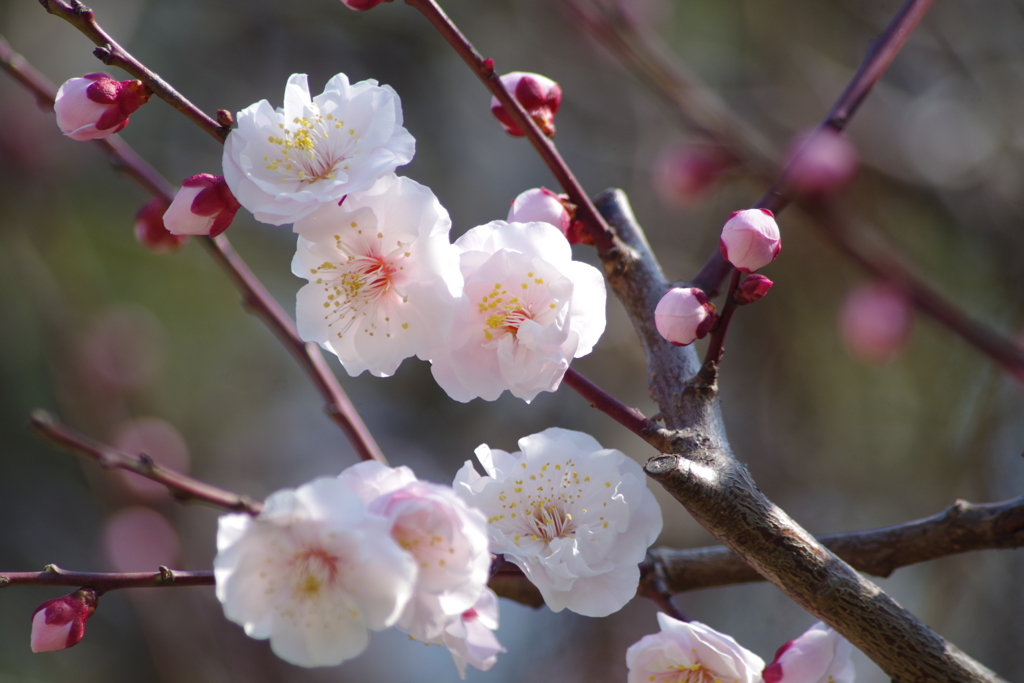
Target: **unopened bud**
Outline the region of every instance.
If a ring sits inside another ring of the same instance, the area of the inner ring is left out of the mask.
[[[500,77],[502,84],[527,112],[546,136],[553,139],[555,132],[554,118],[559,108],[562,95],[561,90],[557,83],[546,77],[535,73],[513,72]],[[511,136],[521,137],[525,135],[495,96],[491,98],[491,112]]]
[[[794,191],[800,195],[813,198],[827,196],[838,192],[848,185],[856,173],[858,161],[856,149],[850,140],[838,132],[830,128],[821,128],[807,135],[793,145],[794,155],[787,176]]]
[[[781,241],[779,229],[772,213],[766,209],[749,209],[734,212],[724,226],[720,237],[720,249],[723,257],[739,271],[745,273],[751,273],[771,263],[778,255],[781,249]]]
[[[188,240],[188,235],[177,235],[169,232],[165,226],[163,217],[170,205],[161,197],[154,197],[141,206],[135,217],[134,227],[137,240],[141,245],[156,253],[166,253],[174,251],[182,247]]]
[[[55,97],[54,109],[59,127],[66,136],[82,141],[105,138],[120,131],[128,124],[129,116],[150,99],[152,92],[139,80],[117,81],[104,73],[94,73],[83,77],[70,79],[61,86]]]
[[[511,205],[507,221],[520,223],[535,222],[543,222],[551,224],[558,228],[563,234],[567,233],[572,223],[575,206],[568,202],[568,197],[559,195],[543,187],[528,190],[518,195]]]
[[[392,1],[390,0],[342,0],[343,4],[351,9],[358,11],[363,11],[371,9],[385,1]]]
[[[98,599],[96,592],[90,588],[82,588],[69,595],[42,603],[32,614],[31,648],[33,652],[55,651],[72,647],[84,637],[85,622],[96,610]]]
[[[734,295],[737,305],[746,305],[754,302],[762,298],[770,289],[773,285],[773,282],[765,276],[758,274],[751,274],[746,277],[740,285]]]
[[[163,216],[164,224],[168,231],[176,235],[207,235],[215,237],[223,232],[232,222],[240,206],[228,187],[223,177],[204,173],[190,177],[185,180],[170,206]]]
[[[708,300],[703,290],[696,288],[677,288],[669,290],[661,299],[655,310],[655,325],[660,334],[667,340],[677,346],[685,346],[707,335],[716,320],[715,308]]]
[[[883,283],[871,283],[857,287],[849,292],[842,306],[839,322],[841,337],[849,353],[862,362],[869,364],[882,364],[894,359],[909,340],[913,319],[911,303],[903,293]]]
[[[654,186],[663,201],[672,206],[688,206],[697,201],[733,164],[724,152],[712,147],[686,144],[669,147],[660,154],[654,165]]]

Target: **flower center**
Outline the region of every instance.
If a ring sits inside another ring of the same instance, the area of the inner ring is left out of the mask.
[[[320,548],[306,550],[296,554],[289,563],[294,570],[293,595],[296,600],[303,601],[317,598],[324,587],[333,585],[338,578],[340,558],[331,554]]]
[[[333,180],[339,167],[344,171],[350,169],[346,161],[359,152],[351,149],[359,139],[354,128],[344,129],[344,122],[330,114],[323,116],[318,113],[310,117],[297,117],[293,119],[294,128],[279,124],[281,136],[269,136],[267,140],[278,148],[280,156],[264,156],[265,168],[280,173],[279,182],[295,181],[311,184],[321,180]]]
[[[488,342],[511,334],[514,339],[523,322],[536,319],[535,307],[539,305],[542,310],[545,305],[553,311],[557,306],[549,295],[537,295],[535,288],[546,285],[544,278],[535,278],[531,271],[519,287],[523,296],[509,296],[509,292],[502,283],[496,283],[490,292],[484,295],[478,303],[478,311],[484,319],[483,335]]]

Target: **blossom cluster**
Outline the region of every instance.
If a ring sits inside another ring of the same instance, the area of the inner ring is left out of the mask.
[[[236,199],[259,220],[276,225],[291,223],[299,239],[292,272],[309,281],[298,293],[296,315],[300,336],[335,353],[350,374],[392,375],[404,358],[415,356],[431,362],[434,378],[452,398],[465,402],[477,397],[493,401],[506,390],[529,402],[541,391],[555,391],[572,359],[590,353],[605,327],[605,285],[594,267],[574,261],[565,234],[572,221],[558,214],[556,227],[544,217],[526,216],[474,227],[452,245],[450,216],[428,187],[393,173],[412,159],[416,143],[404,127],[400,102],[394,91],[371,80],[353,84],[341,73],[330,80],[323,94],[311,98],[305,75],[293,75],[288,81],[282,110],[262,101],[237,113],[238,126],[227,138],[224,153],[224,179]]]
[[[375,462],[361,462],[336,477],[324,477],[294,489],[280,490],[268,498],[260,515],[230,514],[220,518],[214,567],[217,595],[229,619],[242,625],[250,637],[270,640],[273,651],[285,660],[301,666],[331,666],[358,655],[367,647],[370,632],[394,626],[418,641],[447,645],[461,674],[468,664],[485,671],[491,667],[502,649],[491,631],[497,627],[497,600],[486,586],[491,561],[484,514],[467,506],[449,487],[419,481],[408,467],[390,468]]]
[[[719,681],[723,683],[853,683],[855,675],[851,660],[852,645],[820,621],[798,638],[785,644],[779,649],[773,662],[766,666],[762,658],[743,647],[733,638],[699,622],[682,622],[659,612],[658,620],[662,630],[656,634],[645,636],[627,650],[628,683]]]

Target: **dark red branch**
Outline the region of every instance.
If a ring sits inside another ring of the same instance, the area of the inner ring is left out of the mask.
[[[325,412],[342,429],[362,460],[377,460],[386,464],[386,459],[334,374],[330,370],[318,345],[305,343],[299,336],[293,320],[287,315],[235,251],[226,237],[221,235],[216,238],[202,237],[198,238],[239,290],[247,307],[263,321],[299,363],[325,401]],[[125,173],[151,194],[171,202],[177,190],[116,134],[107,138],[93,141],[108,158],[114,167]],[[56,87],[21,56],[13,51],[0,35],[0,65],[36,97],[41,108],[52,110]]]
[[[541,130],[513,96],[508,92],[495,72],[493,60],[483,58],[459,30],[434,0],[406,0],[406,4],[412,6],[424,15],[473,71],[492,94],[497,98],[516,124],[524,133],[577,208],[576,218],[584,223],[599,252],[607,253],[619,247],[615,236],[552,142]]]
[[[0,573],[0,588],[16,586],[69,586],[94,588],[99,595],[116,589],[133,588],[210,586],[215,584],[213,571],[190,571],[172,570],[161,566],[157,572],[109,573],[77,572],[64,570],[51,563],[41,572],[10,572]]]
[[[230,131],[198,108],[155,73],[147,68],[111,38],[96,22],[93,11],[76,0],[38,0],[46,11],[67,21],[98,46],[93,54],[106,65],[119,67],[142,82],[159,97],[179,111],[220,142],[224,141]]]
[[[658,430],[658,426],[645,417],[639,410],[626,406],[585,377],[570,367],[566,372],[563,378],[564,383],[576,391],[595,408],[611,417],[637,435],[645,439],[649,438],[652,433]]]
[[[95,460],[103,469],[120,469],[133,472],[165,486],[172,496],[181,500],[198,500],[223,509],[257,515],[262,508],[262,503],[254,501],[247,496],[236,494],[158,465],[148,456],[135,456],[117,450],[60,423],[55,417],[43,410],[35,410],[31,419],[31,425],[37,433],[59,447]]]
[[[872,45],[857,71],[819,126],[832,128],[837,131],[843,130],[873,87],[884,74],[896,57],[908,38],[930,7],[934,0],[906,0],[886,29]],[[691,283],[710,295],[717,291],[732,268],[717,248]],[[778,178],[753,207],[769,209],[776,216],[793,201],[787,189],[789,169],[793,167],[803,150],[799,150]]]

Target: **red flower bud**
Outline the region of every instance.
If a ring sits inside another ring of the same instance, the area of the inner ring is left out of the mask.
[[[188,240],[188,235],[179,235],[169,232],[165,226],[163,217],[170,205],[161,197],[154,197],[141,206],[135,217],[134,225],[136,238],[141,245],[156,253],[166,253],[174,251],[182,247]]]
[[[150,99],[152,92],[139,80],[117,81],[104,73],[95,73],[79,78],[73,78],[63,84],[58,91],[54,103],[54,109],[59,127],[66,136],[82,141],[105,138],[121,130],[128,124],[129,116]]]
[[[168,231],[176,235],[207,235],[215,237],[223,232],[232,222],[238,210],[241,206],[228,187],[223,177],[204,173],[195,175],[185,180],[170,206],[164,214],[164,224]]]
[[[744,305],[752,303],[762,298],[769,290],[773,286],[773,282],[765,276],[758,274],[751,274],[746,277],[740,285],[735,294],[735,298],[737,305]]]
[[[521,72],[512,72],[501,77],[502,84],[527,112],[546,136],[553,139],[555,132],[554,118],[559,108],[562,94],[559,85],[550,79],[538,74]],[[510,135],[518,137],[525,136],[495,96],[491,98],[491,112]]]
[[[55,651],[68,648],[78,643],[84,635],[85,622],[95,611],[98,604],[98,597],[94,589],[82,588],[69,595],[42,603],[32,614],[31,648],[33,652]]]

